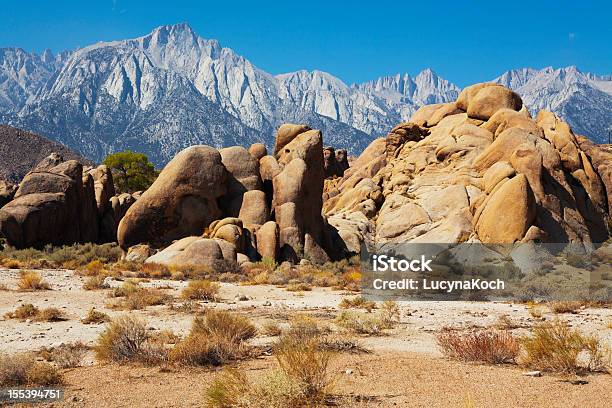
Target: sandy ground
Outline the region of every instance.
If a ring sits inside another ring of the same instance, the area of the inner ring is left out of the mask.
[[[359,338],[359,343],[371,352],[367,354],[338,353],[333,363],[336,376],[335,400],[336,406],[359,407],[468,406],[545,406],[604,407],[612,400],[612,375],[587,375],[588,385],[574,385],[557,376],[528,377],[524,375],[525,370],[516,366],[487,366],[450,361],[442,356],[435,343],[435,332],[444,327],[461,328],[493,326],[501,316],[507,316],[519,327],[513,331],[521,335],[537,322],[530,314],[525,305],[496,302],[411,302],[399,302],[401,310],[401,324],[384,336]],[[80,321],[92,307],[115,317],[125,312],[107,309],[109,290],[83,291],[83,279],[69,270],[45,270],[40,273],[51,286],[50,291],[20,292],[16,290],[18,271],[0,269],[0,285],[9,289],[0,291],[0,317],[23,303],[31,303],[40,308],[54,307],[64,310],[68,321],[45,323],[0,318],[0,352],[34,351],[38,349],[78,341],[92,345],[105,325],[84,325]],[[66,394],[65,400],[52,406],[97,407],[170,407],[201,406],[203,388],[214,376],[216,370],[179,368],[171,370],[130,366],[101,365],[89,357],[83,367],[65,370]],[[220,302],[204,304],[202,306],[237,310],[247,315],[258,325],[271,321],[287,326],[289,317],[303,311],[324,320],[331,319],[338,313],[338,305],[342,298],[354,294],[322,288],[300,293],[291,292],[269,285],[247,286],[222,284]],[[596,334],[604,341],[612,345],[612,309],[586,308],[575,314],[565,314],[561,317],[586,333]],[[182,336],[188,332],[193,315],[162,305],[135,312],[145,319],[152,330],[168,329]],[[237,365],[255,377],[276,365],[274,357],[263,357]],[[177,298],[186,282],[152,280],[141,285],[160,287]],[[274,338],[262,337],[255,339],[255,343],[270,343]],[[544,318],[553,319],[555,315],[545,310]],[[122,282],[110,281],[111,286],[119,286]],[[241,301],[237,297],[249,298]]]

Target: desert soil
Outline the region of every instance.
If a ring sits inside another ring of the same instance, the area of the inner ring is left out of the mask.
[[[435,332],[445,327],[458,328],[489,327],[495,325],[501,316],[506,316],[516,325],[515,334],[525,334],[538,320],[531,316],[526,305],[500,302],[442,302],[408,301],[398,303],[401,310],[400,324],[383,336],[359,337],[358,342],[369,353],[338,353],[332,362],[335,385],[332,404],[348,407],[434,407],[440,406],[605,407],[612,401],[612,375],[596,374],[585,376],[586,384],[576,385],[561,376],[545,374],[540,378],[523,375],[527,370],[513,365],[495,366],[454,362],[442,356],[435,342]],[[79,322],[93,306],[113,317],[127,312],[108,309],[108,290],[86,291],[82,289],[84,279],[67,270],[45,270],[40,273],[51,286],[49,291],[17,292],[18,270],[0,270],[0,294],[0,352],[32,351],[78,341],[93,345],[104,325],[86,325]],[[61,407],[183,407],[202,406],[202,390],[214,377],[216,369],[171,368],[126,366],[98,363],[89,355],[82,367],[64,370],[65,400],[48,406]],[[236,310],[248,316],[259,326],[271,321],[287,327],[290,316],[300,313],[308,313],[324,321],[333,319],[339,311],[338,305],[342,298],[356,294],[323,288],[298,293],[268,285],[246,286],[224,283],[220,292],[221,301],[200,306]],[[188,332],[194,314],[164,305],[131,312],[143,316],[151,330],[170,330],[182,336]],[[612,308],[585,308],[574,314],[563,314],[562,318],[586,333],[596,334],[602,341],[612,344]],[[40,308],[55,307],[65,311],[68,321],[45,323],[8,319],[2,316],[24,303],[31,303]],[[273,356],[262,357],[234,364],[255,378],[276,366]],[[151,280],[141,285],[161,288],[177,298],[187,282]],[[276,338],[263,336],[253,340],[258,344],[271,344]],[[556,318],[551,312],[544,309],[544,319]],[[110,281],[112,287],[121,285],[120,281]]]

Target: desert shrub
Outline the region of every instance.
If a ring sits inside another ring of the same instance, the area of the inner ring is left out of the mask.
[[[577,311],[581,309],[581,307],[585,305],[585,303],[580,301],[559,301],[555,302],[551,302],[549,305],[550,309],[555,313],[559,314],[570,313],[577,313]]]
[[[113,320],[109,323],[107,327],[100,335],[94,348],[96,356],[99,360],[119,362],[138,362],[152,364],[167,359],[167,353],[163,345],[158,342],[151,339],[144,322],[136,317],[126,315]]]
[[[56,308],[48,308],[41,310],[36,319],[37,320],[49,322],[62,321],[67,320],[64,313],[60,310]]]
[[[248,347],[245,346],[244,341],[256,335],[256,329],[246,318],[230,312],[210,310],[206,313],[203,318],[195,317],[190,334],[184,339],[176,344],[170,352],[170,361],[180,364],[202,366],[216,366],[244,357],[248,352]]]
[[[32,268],[43,267],[62,267],[69,266],[69,269],[78,269],[95,260],[99,260],[104,264],[117,261],[121,255],[121,251],[117,244],[113,243],[99,245],[90,243],[84,244],[77,244],[69,246],[55,247],[49,245],[41,249],[30,248],[24,249],[17,249],[8,246],[0,251],[0,257],[4,258],[8,258],[19,263],[20,267],[28,267]]]
[[[86,264],[84,268],[82,270],[78,271],[87,276],[98,276],[104,273],[105,273],[105,266],[103,262],[98,259],[96,259]]]
[[[384,304],[380,311],[376,313],[359,312],[346,310],[341,312],[335,319],[336,324],[344,329],[357,334],[376,335],[382,334],[384,330],[390,329],[394,328],[397,323],[399,315],[399,310],[394,302],[389,302]]]
[[[297,282],[291,284],[287,286],[286,290],[295,292],[310,291],[312,290],[312,286],[310,284],[302,282]]]
[[[523,350],[520,360],[521,364],[539,370],[566,373],[577,373],[587,371],[597,371],[603,368],[606,351],[596,336],[586,336],[559,320],[555,321],[543,323],[535,327],[531,336],[527,336],[521,339]],[[581,356],[586,357],[581,360]]]
[[[20,319],[22,320],[29,319],[37,321],[43,321],[50,322],[66,320],[66,318],[63,312],[56,308],[47,308],[41,310],[32,304],[24,304],[20,306],[14,311],[6,313],[5,317],[12,319]]]
[[[171,272],[168,266],[162,264],[154,263],[143,263],[140,267],[140,274],[144,277],[149,277],[159,279],[164,278],[168,278],[171,276]]]
[[[565,254],[565,261],[567,264],[576,268],[583,269],[590,267],[590,265],[588,261],[588,257],[586,255],[575,253],[570,252]]]
[[[304,406],[304,400],[299,385],[281,370],[274,370],[265,375],[261,381],[254,384],[249,381],[244,373],[235,369],[225,369],[214,379],[212,383],[205,391],[204,398],[205,406],[211,408],[245,407],[254,408],[279,408]]]
[[[140,285],[136,282],[132,280],[127,280],[119,287],[114,289],[111,294],[112,297],[127,297],[128,295],[141,289]]]
[[[366,300],[363,296],[359,296],[352,298],[343,298],[339,305],[340,308],[347,309],[353,308],[358,309],[364,309],[369,312],[376,308],[375,302],[370,301]]]
[[[19,261],[15,259],[3,259],[2,264],[5,267],[9,269],[19,269],[22,267],[22,263]]]
[[[5,313],[5,317],[13,319],[30,319],[35,317],[39,314],[40,310],[32,304],[24,304],[18,307],[17,307],[15,311]]]
[[[108,288],[108,286],[105,282],[105,276],[101,275],[96,275],[98,276],[91,276],[87,279],[83,285],[83,289],[86,290],[95,290]]]
[[[352,291],[359,291],[361,287],[361,273],[358,267],[354,267],[343,273],[341,277],[341,288]]]
[[[172,300],[172,296],[165,293],[158,289],[138,288],[137,290],[128,292],[121,301],[110,305],[109,306],[115,309],[122,310],[141,310],[149,306],[154,306],[166,304]]]
[[[213,268],[207,265],[181,264],[174,264],[169,266],[169,271],[170,269],[172,279],[179,280],[189,279],[196,280],[209,280],[213,278],[215,274]]]
[[[193,332],[184,339],[176,344],[170,352],[170,361],[184,365],[201,366],[219,366],[242,355],[240,344],[234,342],[223,336],[213,335],[209,335],[199,332]]]
[[[78,341],[77,343],[63,344],[49,351],[49,359],[61,368],[72,368],[80,366],[88,350],[88,346]]]
[[[187,287],[182,292],[182,296],[184,299],[199,300],[216,300],[220,287],[218,283],[205,280],[197,280],[195,281],[190,281]]]
[[[250,322],[248,318],[232,312],[220,310],[207,310],[203,318],[197,317],[194,320],[192,330],[194,332],[199,332],[211,335],[217,335],[229,338],[234,341],[244,341],[254,337],[257,333],[256,327]]]
[[[45,386],[61,384],[62,380],[61,375],[57,369],[47,363],[41,362],[37,362],[33,355],[24,353],[11,355],[4,354],[0,354],[0,387],[21,386]]]
[[[268,336],[279,336],[282,332],[282,331],[281,327],[277,324],[273,322],[268,322],[263,325],[262,329],[262,333]]]
[[[297,341],[288,341],[284,338],[275,348],[274,353],[281,370],[298,385],[301,396],[310,403],[318,403],[322,402],[325,396],[330,389],[332,380],[328,371],[331,354],[328,352],[320,351],[320,342],[316,339],[312,338],[307,340]]]
[[[436,339],[439,346],[445,355],[452,358],[463,361],[474,361],[493,364],[510,363],[514,362],[519,352],[519,341],[509,332],[487,329],[483,330],[471,331],[462,333],[457,331],[445,330],[437,334]]]
[[[132,272],[136,272],[140,270],[142,263],[140,262],[122,260],[118,260],[118,261],[114,263],[110,266],[113,271],[122,272],[127,271]]]
[[[255,266],[260,267],[269,272],[271,272],[277,269],[278,265],[274,259],[270,257],[263,257],[260,262],[258,262]]]
[[[22,271],[19,278],[18,285],[19,289],[24,291],[35,290],[49,290],[50,288],[49,283],[45,282],[39,273],[32,271]]]
[[[110,321],[110,317],[106,314],[102,312],[95,310],[95,308],[91,308],[85,318],[80,321],[84,324],[97,324],[104,323]]]

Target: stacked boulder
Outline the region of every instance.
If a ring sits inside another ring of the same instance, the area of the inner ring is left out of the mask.
[[[60,155],[54,153],[46,158],[27,174],[16,189],[2,184],[3,197],[7,197],[7,202],[0,209],[0,234],[12,245],[19,248],[30,247],[41,247],[48,244],[55,245],[66,245],[87,242],[106,242],[115,240],[116,226],[104,233],[104,208],[109,207],[114,194],[113,180],[109,170],[104,166],[84,172],[82,164],[75,160],[64,161]],[[116,221],[113,217],[113,227]]]
[[[336,151],[333,147],[329,146],[324,148],[323,154],[324,158],[324,163],[325,177],[326,179],[338,177],[342,177],[345,171],[349,168],[349,164],[347,155],[347,151],[344,149],[340,149]]]
[[[322,214],[322,195],[325,176],[321,132],[303,125],[285,124],[279,128],[273,155],[268,155],[265,146],[256,144],[247,149],[240,147],[230,147],[219,150],[206,146],[193,146],[182,151],[166,166],[154,183],[127,212],[119,224],[118,239],[120,246],[128,252],[131,247],[142,244],[164,249],[150,257],[147,261],[167,264],[200,263],[212,265],[222,261],[244,262],[268,258],[278,261],[289,260],[295,262],[304,257],[320,264],[330,259],[330,232]]]
[[[610,235],[610,210],[612,186],[609,164],[612,151],[575,136],[568,125],[550,112],[542,111],[533,119],[517,94],[501,85],[486,83],[465,88],[454,103],[424,106],[414,113],[410,121],[396,126],[387,137],[375,140],[352,165],[332,191],[327,191],[324,212],[350,247],[356,248],[363,241],[380,243],[391,242],[452,243],[465,242],[506,243],[533,241],[594,243],[605,241]]]

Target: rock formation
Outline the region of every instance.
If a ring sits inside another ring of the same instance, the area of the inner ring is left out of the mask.
[[[463,90],[455,103],[424,106],[412,115],[411,121],[396,126],[387,137],[375,140],[352,165],[340,181],[326,189],[324,210],[330,224],[337,228],[347,247],[357,249],[360,242],[403,242],[448,243],[467,242],[506,243],[534,240],[550,242],[602,242],[610,236],[610,217],[612,182],[610,164],[612,150],[576,137],[568,125],[550,112],[542,111],[533,119],[516,93],[498,84],[477,84]]]
[[[4,200],[0,213],[0,232],[10,244],[16,247],[41,247],[47,244],[62,245],[84,242],[109,242],[115,240],[118,220],[115,214],[111,214],[110,226],[106,227],[106,209],[112,210],[112,203],[114,192],[112,176],[104,165],[89,171],[83,171],[82,165],[76,160],[64,161],[61,155],[54,153],[43,159],[32,171],[25,176],[17,188],[0,182],[0,200]]]

